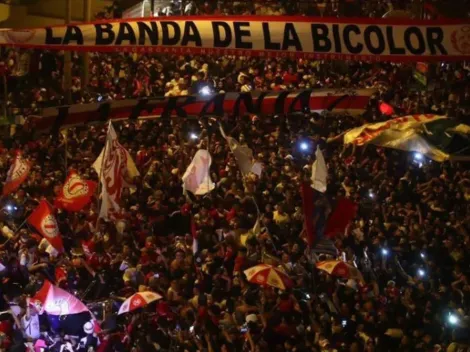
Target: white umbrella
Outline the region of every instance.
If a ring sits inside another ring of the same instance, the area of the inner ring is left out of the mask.
[[[143,307],[155,301],[162,299],[162,296],[156,293],[149,291],[145,291],[143,292],[139,292],[126,299],[119,309],[118,315],[126,313]]]

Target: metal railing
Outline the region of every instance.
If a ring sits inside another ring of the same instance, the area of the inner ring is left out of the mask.
[[[333,16],[348,17],[381,17],[391,9],[385,1],[373,0],[288,0],[265,0],[258,2],[250,0],[244,0],[220,2],[209,2],[209,8],[206,7],[207,2],[204,0],[183,0],[179,3],[172,5],[170,0],[145,0],[123,11],[123,16],[129,18],[174,15],[190,15],[207,14],[207,10],[219,13],[228,10],[230,14],[246,13],[247,11],[252,14],[262,15],[269,14],[270,9],[277,10],[281,9],[282,14],[293,15],[299,15],[327,17]],[[421,17],[423,2],[412,2],[410,1],[405,8],[398,8],[401,10],[406,10],[410,12],[414,18]],[[220,4],[217,9],[217,3]]]

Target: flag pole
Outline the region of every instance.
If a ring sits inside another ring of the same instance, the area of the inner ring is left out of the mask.
[[[100,217],[100,208],[102,200],[101,198],[102,186],[102,180],[104,165],[106,154],[108,142],[108,137],[110,129],[112,125],[111,120],[109,120],[107,132],[105,141],[105,145],[103,149],[103,157],[102,157],[100,170],[98,186],[98,194],[97,205],[98,217],[96,222],[95,229],[97,228]]]
[[[207,150],[210,156],[210,137],[209,126],[207,123],[207,130],[206,128],[207,134]],[[211,175],[210,165],[208,170],[209,176],[207,180],[207,188],[208,190],[210,189]]]
[[[222,136],[224,138],[228,145],[231,153],[235,156],[234,152],[233,151],[232,145],[229,143],[228,138],[224,131],[222,126],[219,121],[219,129]],[[252,200],[256,208],[257,212],[257,217],[256,222],[262,221],[261,220],[261,212],[254,195],[249,196]],[[239,165],[239,168],[242,174],[242,180],[245,190],[247,189],[246,184],[246,175],[244,175],[242,170]],[[271,234],[266,228],[266,233],[267,233],[275,250],[277,250]],[[256,237],[259,234],[255,234]]]
[[[7,244],[10,240],[14,238],[21,229],[27,222],[30,214],[32,213],[30,212],[29,211],[28,215],[20,225],[20,226],[16,228],[12,236],[6,240],[3,244],[3,245]]]
[[[65,156],[65,177],[67,177],[68,169],[68,129],[65,129],[64,138]]]

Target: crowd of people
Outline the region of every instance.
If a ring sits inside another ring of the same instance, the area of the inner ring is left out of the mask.
[[[234,92],[297,90],[322,88],[341,89],[376,88],[382,93],[381,97],[404,114],[443,111],[453,104],[459,104],[459,112],[467,113],[470,96],[467,85],[470,67],[465,62],[429,66],[428,78],[430,90],[421,90],[413,77],[415,67],[409,64],[352,62],[300,59],[296,60],[282,59],[264,60],[260,58],[162,55],[112,54],[92,53],[90,60],[90,83],[83,87],[80,73],[82,68],[81,59],[76,53],[73,57],[73,77],[70,92],[70,99],[73,104],[79,104],[154,96],[183,96],[188,94]],[[5,62],[11,74],[8,86],[9,95],[7,103],[9,114],[16,118],[40,113],[41,108],[67,104],[67,97],[63,85],[63,56],[50,52],[36,52],[9,50]]]
[[[470,211],[470,169],[467,164],[416,159],[412,153],[368,146],[351,150],[331,138],[361,124],[389,119],[379,109],[380,101],[390,104],[397,115],[421,113],[445,114],[468,125],[470,102],[470,68],[466,62],[429,65],[427,90],[414,81],[412,64],[297,60],[226,57],[119,54],[90,54],[90,83],[84,87],[81,76],[82,58],[74,53],[71,98],[73,104],[151,96],[172,96],[218,92],[318,88],[377,88],[362,116],[308,113],[303,115],[225,117],[217,121],[204,119],[127,121],[114,124],[121,144],[129,151],[140,173],[122,195],[120,217],[109,221],[98,219],[99,193],[82,212],[55,211],[65,249],[64,253],[54,253],[24,220],[43,198],[52,204],[71,169],[85,179],[99,181],[92,165],[105,145],[106,125],[70,128],[66,136],[36,136],[34,130],[18,125],[14,133],[0,142],[0,180],[4,180],[18,149],[33,167],[21,188],[1,199],[0,228],[0,351],[24,351],[28,342],[45,341],[36,351],[338,351],[454,352],[470,350],[470,271]],[[63,82],[63,53],[6,49],[3,54],[8,77],[8,110],[18,118],[40,113],[41,108],[67,103]],[[357,203],[359,212],[344,233],[326,240],[319,229],[313,252],[305,238],[300,183],[309,181],[317,147],[322,150],[329,171],[326,195],[317,194],[315,206],[326,218],[341,196]],[[100,322],[101,332],[95,333],[89,321],[72,337],[27,303],[47,279],[87,303]],[[207,149],[212,156],[211,177],[217,187],[204,197],[183,193],[182,176],[198,149]],[[294,284],[285,291],[249,282],[243,271],[263,262],[288,274]],[[252,149],[256,160],[264,166],[261,176],[242,176],[231,150],[219,130],[219,123],[232,138]],[[361,272],[364,280],[342,280],[317,269],[315,263],[331,258],[346,261]],[[120,304],[133,293],[152,290],[164,298],[132,313],[117,315]],[[259,215],[260,230],[253,231]]]

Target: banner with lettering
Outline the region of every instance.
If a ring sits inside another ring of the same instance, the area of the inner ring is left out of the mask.
[[[27,116],[25,126],[36,132],[50,132],[55,133],[61,129],[99,122],[126,120],[165,118],[171,117],[190,118],[198,118],[204,116],[222,116],[226,114],[233,116],[238,116],[246,114],[265,115],[275,115],[306,112],[316,112],[320,113],[326,110],[335,113],[346,113],[352,115],[361,115],[367,107],[371,96],[376,93],[376,89],[316,89],[314,90],[292,91],[275,91],[263,92],[257,91],[242,93],[231,92],[220,94],[183,96],[177,97],[159,97],[111,101],[107,102],[45,108],[40,115]]]
[[[443,162],[448,160],[455,161],[470,161],[470,145],[468,141],[470,134],[470,126],[462,124],[446,116],[427,114],[422,115],[410,115],[397,118],[382,122],[368,124],[352,129],[343,135],[344,144],[354,144],[360,146],[367,144],[372,144],[380,147],[389,148],[418,153],[438,162]],[[417,161],[422,162],[422,157],[418,157]]]
[[[464,20],[448,20],[428,21],[397,19],[365,19],[274,16],[228,16],[218,17],[212,16],[194,17],[166,17],[146,19],[112,20],[81,24],[77,23],[61,26],[19,30],[5,30],[0,32],[0,45],[49,49],[81,51],[104,51],[181,54],[199,54],[220,56],[227,55],[273,57],[302,57],[310,59],[381,60],[402,61],[457,60],[470,59],[470,24]]]

